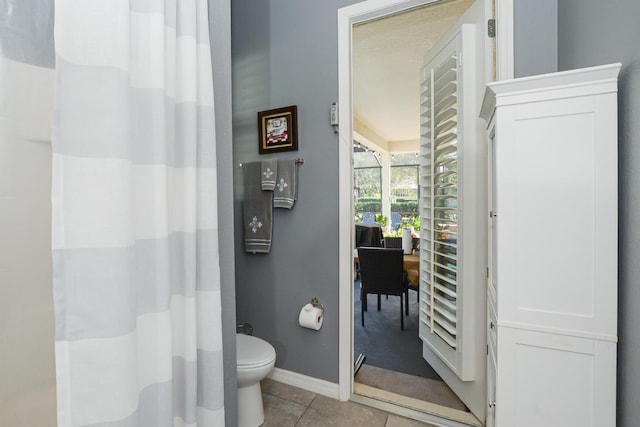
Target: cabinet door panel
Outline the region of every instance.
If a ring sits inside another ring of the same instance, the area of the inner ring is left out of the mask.
[[[498,119],[500,138],[498,142],[498,192],[500,199],[498,247],[500,291],[498,318],[503,321],[549,328],[571,330],[577,333],[595,334],[604,339],[614,339],[616,332],[615,306],[616,302],[617,229],[616,222],[617,203],[610,198],[617,193],[616,161],[610,154],[616,152],[615,127],[615,110],[608,112],[598,106],[614,95],[605,94],[504,107]],[[612,123],[610,136],[598,135],[599,122],[608,118]]]
[[[615,367],[616,344],[610,342],[500,327],[498,334],[498,351],[497,402],[496,425],[500,427],[595,427],[607,425],[615,418]]]

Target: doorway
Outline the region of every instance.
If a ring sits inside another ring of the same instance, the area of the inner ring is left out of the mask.
[[[369,1],[357,4],[340,10],[338,14],[339,44],[339,56],[340,128],[340,203],[341,209],[340,232],[341,236],[340,255],[340,276],[341,280],[340,293],[341,326],[340,347],[340,399],[345,400],[361,400],[357,394],[352,394],[355,388],[352,380],[354,356],[353,351],[353,306],[356,293],[353,287],[352,252],[353,219],[352,182],[352,171],[351,166],[353,137],[353,102],[351,95],[352,46],[350,42],[354,26],[368,21],[380,19],[388,15],[394,15],[429,4],[443,2],[425,1],[396,1],[392,0],[387,2]],[[498,17],[506,15],[504,28],[509,28],[508,24],[512,19],[512,15],[509,11],[509,0],[496,3]],[[498,62],[512,63],[511,56],[499,52],[509,52],[508,45],[497,40]],[[477,0],[482,6],[485,16],[493,16],[493,2],[488,0]],[[424,417],[419,419],[436,421],[444,425],[459,425],[454,423],[448,424],[441,418],[432,418]],[[486,51],[493,50],[493,40],[484,40]],[[498,68],[498,76],[508,76],[508,72],[500,71],[509,67]],[[486,387],[484,375],[478,383],[480,388]],[[493,76],[494,72],[485,67],[487,76]],[[506,30],[504,36],[508,41],[512,38]],[[483,25],[481,31],[485,30]]]
[[[362,246],[360,228],[383,230],[383,246],[388,247],[402,239],[403,232],[419,242],[420,224],[419,196],[420,138],[420,72],[426,59],[441,43],[472,4],[474,0],[454,0],[445,2],[438,2],[354,25],[352,34],[354,146],[353,150],[355,246]],[[412,399],[460,411],[468,411],[464,404],[423,357],[420,333],[418,278],[413,278],[413,291],[409,291],[408,313],[404,318],[404,331],[399,331],[397,309],[399,297],[386,297],[376,311],[375,295],[368,295],[370,309],[364,313],[359,294],[361,276],[354,279],[354,355],[356,359],[355,392],[361,395],[394,397],[400,401]],[[375,218],[374,224],[366,224],[367,217]],[[363,326],[360,315],[367,319]]]

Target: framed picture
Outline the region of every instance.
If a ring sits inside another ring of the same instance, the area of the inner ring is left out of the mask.
[[[258,112],[259,140],[259,154],[265,154],[283,151],[298,151],[297,130],[297,105]]]

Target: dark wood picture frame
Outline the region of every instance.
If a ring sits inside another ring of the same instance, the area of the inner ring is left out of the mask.
[[[259,153],[262,154],[285,151],[298,151],[297,124],[297,106],[294,105],[275,109],[262,111],[258,112],[259,144]]]

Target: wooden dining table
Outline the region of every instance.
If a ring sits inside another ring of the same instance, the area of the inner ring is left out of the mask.
[[[404,270],[407,271],[411,270],[415,270],[419,271],[420,265],[420,258],[418,255],[410,254],[404,254],[403,257],[403,262]]]

